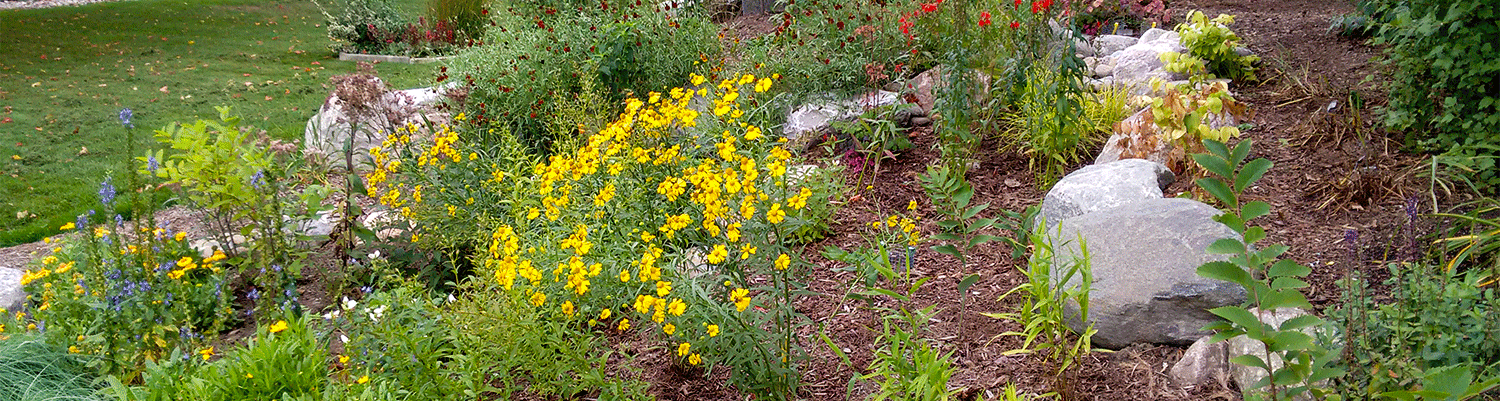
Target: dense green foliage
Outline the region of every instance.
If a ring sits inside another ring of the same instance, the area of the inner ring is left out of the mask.
[[[1408,132],[1408,145],[1441,152],[1476,152],[1488,160],[1487,166],[1470,173],[1476,186],[1489,193],[1500,187],[1500,170],[1487,168],[1500,153],[1495,146],[1500,146],[1500,65],[1494,56],[1500,47],[1500,3],[1486,0],[1437,1],[1433,0],[1371,0],[1371,19],[1378,21],[1371,44],[1385,45],[1390,94],[1384,120],[1387,127]]]

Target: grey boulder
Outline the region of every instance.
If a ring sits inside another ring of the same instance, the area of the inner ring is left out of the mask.
[[[1189,199],[1169,198],[1141,200],[1117,207],[1062,220],[1056,230],[1049,229],[1048,235],[1057,253],[1053,262],[1053,271],[1059,281],[1064,267],[1081,258],[1080,239],[1087,247],[1093,282],[1088,298],[1090,303],[1087,321],[1080,321],[1078,305],[1070,303],[1065,310],[1067,324],[1077,332],[1091,324],[1096,331],[1092,343],[1103,348],[1118,349],[1136,343],[1187,345],[1210,333],[1200,328],[1219,319],[1206,310],[1218,307],[1241,304],[1247,298],[1243,287],[1233,284],[1196,275],[1197,267],[1209,261],[1225,260],[1225,255],[1208,254],[1206,248],[1220,238],[1237,238],[1237,233],[1211,218],[1221,212],[1214,207]],[[1074,276],[1065,288],[1078,288],[1081,276]]]
[[[1041,205],[1038,218],[1046,221],[1048,227],[1054,226],[1063,219],[1103,210],[1146,199],[1158,199],[1163,197],[1163,191],[1174,179],[1173,173],[1162,164],[1140,159],[1126,159],[1111,163],[1090,165],[1065,176],[1047,193]]]
[[[23,270],[6,267],[0,267],[0,307],[12,313],[19,310],[24,306],[27,296],[20,282],[24,272]]]

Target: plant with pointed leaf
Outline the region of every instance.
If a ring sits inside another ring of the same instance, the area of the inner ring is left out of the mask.
[[[1272,161],[1260,158],[1246,162],[1253,141],[1242,141],[1232,149],[1222,142],[1206,140],[1202,143],[1209,154],[1192,154],[1193,160],[1212,175],[1196,180],[1196,184],[1221,202],[1226,212],[1213,218],[1236,232],[1241,238],[1218,239],[1208,247],[1210,253],[1230,255],[1227,260],[1205,263],[1197,269],[1197,275],[1241,285],[1246,291],[1249,306],[1223,306],[1209,311],[1226,320],[1204,327],[1215,332],[1210,341],[1217,342],[1243,336],[1264,345],[1264,352],[1260,355],[1249,354],[1233,357],[1230,362],[1263,370],[1267,375],[1244,392],[1247,400],[1265,398],[1275,400],[1288,399],[1313,389],[1313,395],[1322,395],[1317,383],[1344,374],[1343,368],[1332,366],[1341,354],[1316,343],[1308,330],[1326,324],[1322,318],[1311,315],[1295,317],[1275,326],[1263,322],[1262,316],[1282,308],[1312,308],[1300,289],[1309,286],[1302,278],[1312,270],[1290,259],[1277,259],[1290,248],[1277,243],[1255,249],[1255,244],[1266,238],[1266,231],[1261,227],[1249,225],[1250,220],[1269,214],[1270,205],[1262,201],[1242,202],[1240,195],[1272,167]],[[1264,393],[1249,390],[1268,388]]]

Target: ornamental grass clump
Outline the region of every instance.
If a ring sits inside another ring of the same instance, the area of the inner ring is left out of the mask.
[[[409,238],[418,248],[445,249],[466,257],[472,280],[480,280],[496,290],[517,294],[529,305],[558,320],[597,330],[650,332],[665,343],[676,360],[686,367],[726,364],[737,370],[730,380],[745,391],[777,398],[790,396],[798,378],[794,365],[803,354],[791,330],[805,320],[790,307],[790,294],[803,285],[791,277],[799,261],[782,239],[803,226],[819,224],[804,217],[809,203],[826,202],[828,195],[787,177],[791,154],[747,116],[757,115],[755,95],[771,89],[773,78],[744,75],[707,85],[707,77],[691,75],[692,87],[650,93],[643,99],[628,99],[619,118],[591,135],[564,144],[574,145],[541,161],[530,157],[515,138],[489,148],[465,141],[463,133],[439,126],[431,142],[400,131],[371,152],[377,168],[365,177],[369,194],[413,221]],[[471,235],[444,225],[459,221]],[[696,101],[706,105],[703,112],[688,107]]]

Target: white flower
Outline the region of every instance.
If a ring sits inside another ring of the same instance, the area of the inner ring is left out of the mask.
[[[341,343],[347,344],[349,341],[348,337],[346,335],[342,334],[340,334],[340,337]]]
[[[338,310],[333,310],[323,315],[324,320],[332,320],[337,319],[340,315],[340,311]]]
[[[369,315],[372,321],[377,322],[383,317],[383,312],[387,309],[387,305],[382,305],[376,308],[371,309]]]
[[[353,308],[358,305],[357,301],[352,300],[347,297],[343,297],[341,305],[344,310],[349,310]]]

